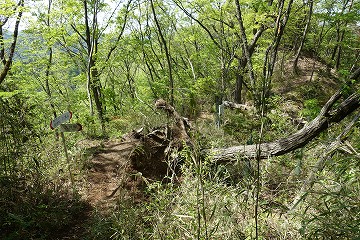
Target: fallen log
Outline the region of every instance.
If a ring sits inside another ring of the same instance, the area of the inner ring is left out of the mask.
[[[248,110],[252,110],[253,108],[254,107],[245,104],[241,104],[233,102],[227,101],[223,101],[224,108],[225,107],[232,109],[238,109],[246,111]]]
[[[319,115],[313,120],[307,124],[299,131],[287,137],[267,143],[260,144],[260,151],[259,156],[262,158],[266,158],[272,156],[277,156],[282,155],[304,146],[322,132],[328,128],[334,123],[338,123],[339,122],[354,111],[360,106],[359,100],[360,94],[356,93],[352,94],[342,102],[336,108],[332,109],[334,105],[343,95],[341,91],[335,93],[323,107]],[[203,155],[211,156],[214,161],[236,161],[239,157],[252,158],[256,157],[257,145],[253,144],[254,145],[243,145],[226,148],[216,148],[203,150]]]
[[[269,157],[282,155],[304,146],[319,135],[322,132],[330,127],[335,123],[339,122],[360,107],[360,93],[354,91],[348,97],[349,92],[342,89],[333,94],[321,110],[318,116],[298,131],[290,136],[266,143],[247,145],[242,145],[225,148],[204,149],[201,153],[203,157],[211,157],[213,161],[221,163],[235,161],[240,158],[254,158],[258,156],[263,159]],[[150,151],[150,156],[157,156],[157,159],[164,159],[172,151],[177,151],[182,149],[184,145],[192,146],[191,140],[188,134],[189,124],[187,120],[179,115],[174,108],[163,99],[158,99],[155,104],[156,108],[166,111],[169,117],[173,118],[174,123],[159,132],[154,132],[144,136],[143,140],[145,148],[153,148],[151,146],[157,145],[156,155]],[[358,80],[360,76],[360,67],[349,78],[350,80]],[[352,81],[347,85],[354,88]],[[339,99],[345,99],[341,103]],[[155,143],[146,142],[150,141]]]
[[[285,154],[304,146],[322,132],[328,128],[334,123],[337,123],[356,110],[360,105],[359,99],[360,95],[359,93],[354,93],[347,98],[336,107],[334,109],[333,107],[343,95],[342,91],[340,90],[333,95],[323,107],[317,117],[306,125],[299,131],[287,137],[267,143],[262,143],[259,148],[256,144],[235,146],[226,148],[222,148],[206,149],[201,152],[203,156],[207,155],[217,162],[222,162],[235,161],[240,158],[255,158],[257,154],[257,149],[260,150],[259,154],[260,158],[266,158],[272,156],[277,156]]]

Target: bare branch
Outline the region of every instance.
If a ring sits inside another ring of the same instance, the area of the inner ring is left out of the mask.
[[[132,1],[133,0],[129,0],[126,6],[126,10],[124,18],[124,21],[119,34],[118,35],[115,43],[111,48],[108,53],[105,62],[107,62],[110,58],[111,56],[113,51],[117,48],[119,42],[125,30],[126,25],[129,12],[129,8]]]
[[[181,3],[174,1],[175,4],[189,17],[200,25],[208,34],[217,47],[219,47],[221,50],[222,48],[210,31],[201,21],[196,18],[181,5]]]
[[[304,200],[307,194],[312,187],[317,177],[317,173],[321,171],[325,166],[326,162],[334,155],[335,151],[342,147],[341,146],[348,136],[350,132],[357,122],[360,117],[360,113],[358,113],[350,123],[346,127],[340,135],[330,144],[328,146],[321,157],[320,158],[316,163],[310,173],[307,179],[304,181],[300,191],[294,199],[293,202],[290,207],[290,211],[296,208],[296,207],[300,202]]]
[[[70,24],[70,25],[75,32],[77,33],[80,38],[86,42],[87,42],[87,41],[83,35],[78,31],[75,25],[76,24]]]
[[[249,51],[249,47],[246,35],[245,30],[243,23],[241,10],[239,0],[234,1],[236,2],[237,19],[239,23],[240,29],[241,38],[242,42],[242,48],[245,55],[248,68],[251,85],[252,89],[254,89],[255,85],[255,75],[253,69],[250,52]]]

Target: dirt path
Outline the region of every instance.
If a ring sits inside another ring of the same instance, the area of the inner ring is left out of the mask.
[[[91,204],[92,206],[105,213],[115,208],[117,201],[131,198],[135,202],[143,200],[141,189],[144,183],[141,177],[131,164],[130,155],[138,145],[140,141],[130,141],[122,142],[118,140],[110,140],[112,141],[105,142],[103,148],[99,149],[90,159],[88,163],[88,168],[89,168],[86,179],[86,183],[87,185],[82,193],[83,199]]]

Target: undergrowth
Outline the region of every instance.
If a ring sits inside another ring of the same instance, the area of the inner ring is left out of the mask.
[[[197,122],[193,133],[194,149],[184,149],[180,154],[182,161],[181,170],[176,177],[167,175],[167,179],[177,181],[156,181],[144,178],[146,199],[140,203],[119,197],[115,208],[108,214],[90,208],[76,193],[71,191],[65,159],[57,157],[63,154],[59,143],[48,144],[48,148],[39,152],[36,161],[29,161],[28,166],[37,162],[40,167],[33,167],[34,171],[19,170],[17,175],[0,178],[0,238],[5,239],[65,239],[75,235],[85,239],[241,239],[255,239],[255,224],[254,215],[256,188],[255,190],[256,163],[254,159],[239,158],[229,164],[216,164],[210,158],[201,158],[200,150],[206,148],[232,146],[238,144],[256,144],[258,123],[251,115],[228,112],[223,127],[217,128],[211,123]],[[312,168],[326,148],[319,143],[326,144],[340,133],[343,127],[335,126],[312,143],[287,155],[261,160],[261,175],[258,218],[259,222],[259,239],[359,239],[360,215],[360,189],[359,185],[360,165],[358,154],[341,153],[337,152],[318,175],[314,185],[307,194],[305,199],[293,210],[288,209]],[[265,139],[270,140],[296,131],[298,126],[291,121],[292,117],[290,112],[280,113],[280,108],[273,108],[267,116],[267,128],[269,133],[265,134]],[[80,154],[79,160],[72,165],[78,188],[83,183],[83,161],[101,146],[101,141],[85,153],[80,143],[75,144],[73,139],[69,143],[71,155]],[[136,123],[122,126],[112,123],[114,130],[120,126],[123,132],[129,131],[141,122],[140,126],[147,128],[164,124],[165,115],[149,114],[143,118],[137,117]],[[304,111],[297,116],[313,117],[319,105],[309,101]],[[359,148],[359,131],[357,127],[349,140],[355,150]],[[281,102],[281,98],[274,98],[274,107]],[[81,234],[69,231],[75,227]]]
[[[38,176],[33,180],[13,176],[11,177],[2,177],[0,180],[0,200],[1,204],[0,213],[0,238],[9,240],[16,239],[51,239],[62,238],[69,234],[71,236],[69,229],[73,229],[76,224],[79,228],[84,227],[80,224],[88,217],[87,215],[90,210],[90,206],[85,202],[81,201],[78,196],[71,195],[67,188],[54,187],[53,183],[45,179],[39,179]]]

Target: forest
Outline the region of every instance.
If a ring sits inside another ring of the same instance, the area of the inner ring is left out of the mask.
[[[0,239],[98,239],[245,239],[360,239],[360,8],[360,2],[352,0],[53,0],[0,0]]]

